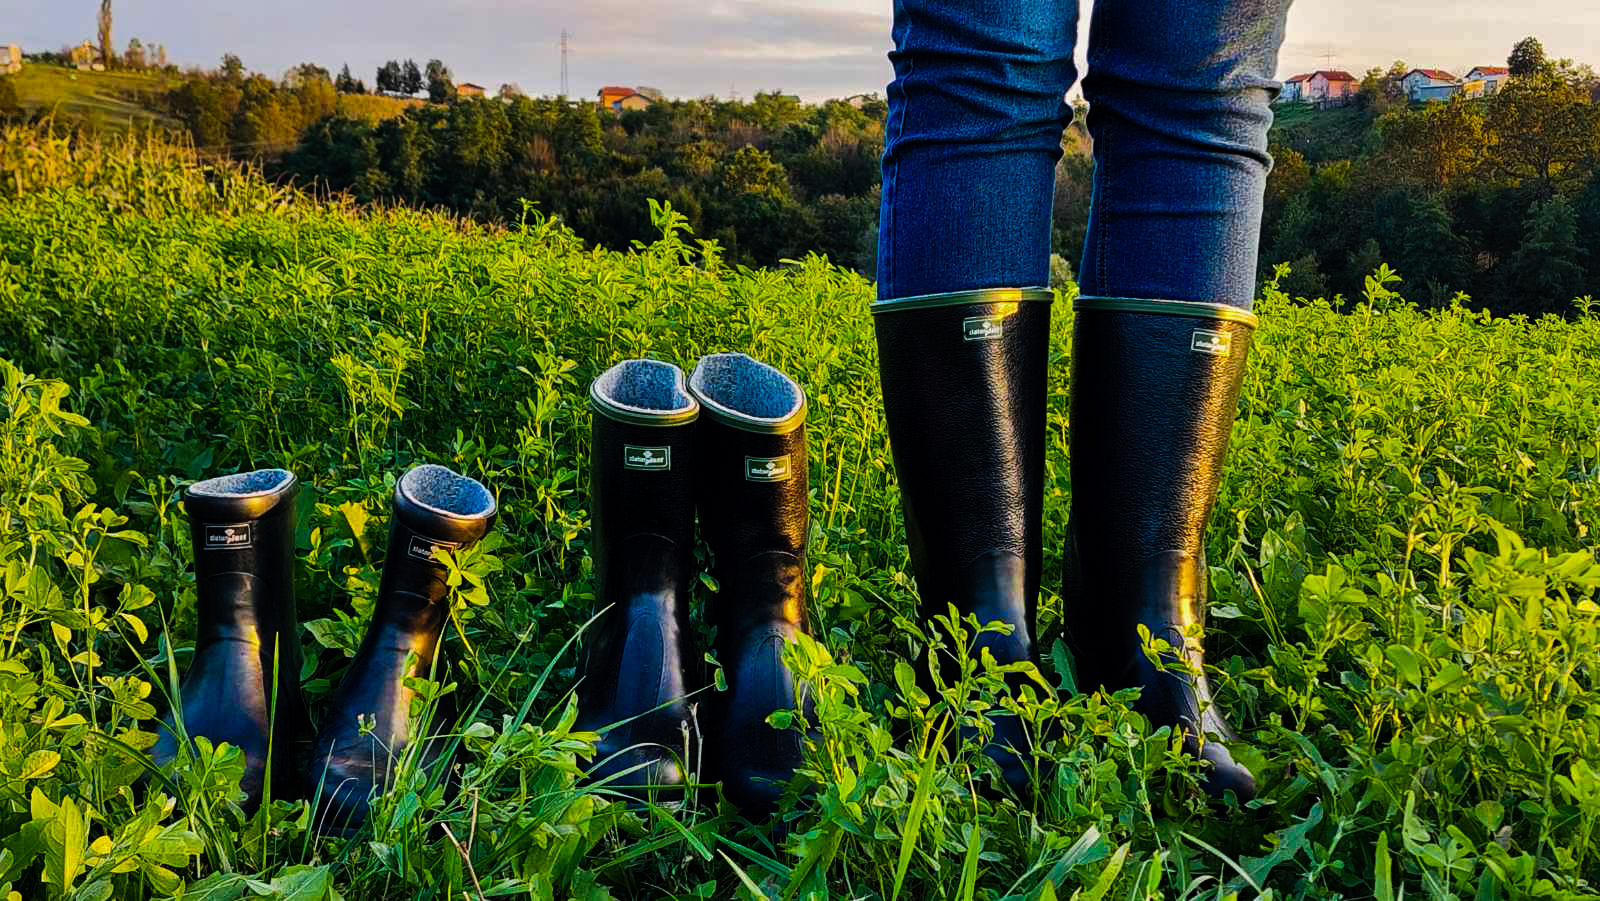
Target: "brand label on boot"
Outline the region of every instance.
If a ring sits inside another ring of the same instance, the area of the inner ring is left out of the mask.
[[[1003,335],[1003,315],[972,317],[963,320],[963,336],[965,341],[984,341],[998,339]]]
[[[1191,343],[1191,351],[1222,357],[1229,356],[1231,351],[1231,337],[1229,333],[1201,329],[1197,329],[1192,332]]]
[[[436,542],[417,535],[412,535],[407,550],[408,555],[414,558],[437,564],[441,563],[434,555],[435,549],[455,550],[461,546],[457,543],[445,542]]]
[[[203,546],[205,550],[241,549],[253,547],[252,523],[239,523],[237,524],[205,524]]]
[[[671,447],[647,447],[624,445],[624,468],[634,470],[671,470]]]
[[[788,480],[791,475],[789,454],[773,458],[745,457],[745,471],[746,479],[750,481],[767,482],[778,482]]]

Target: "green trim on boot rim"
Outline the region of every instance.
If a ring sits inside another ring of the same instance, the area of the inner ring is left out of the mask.
[[[1251,311],[1229,304],[1113,297],[1096,297],[1080,295],[1074,303],[1074,311],[1096,310],[1100,311],[1145,313],[1239,323],[1252,328],[1258,328],[1259,318]]]
[[[1054,300],[1054,293],[1049,287],[984,288],[928,294],[878,300],[871,305],[872,314],[944,307],[982,304],[1015,303],[1027,301],[1048,303]]]

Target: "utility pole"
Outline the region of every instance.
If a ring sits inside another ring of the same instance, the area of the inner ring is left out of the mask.
[[[1334,51],[1330,47],[1323,55],[1325,63],[1325,68],[1331,69],[1335,55]]]
[[[568,70],[569,36],[568,30],[562,29],[560,36],[560,92],[562,97],[566,97],[569,93],[569,74]]]

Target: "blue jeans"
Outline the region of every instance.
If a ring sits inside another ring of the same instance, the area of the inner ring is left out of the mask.
[[[1276,63],[1290,0],[1097,0],[1091,20],[1088,75],[1083,80],[1095,157],[1094,197],[1079,276],[1083,295],[1224,303],[1249,308],[1254,297],[1262,198],[1271,160],[1267,152]],[[1048,284],[1052,196],[1061,138],[1072,114],[1064,96],[1075,80],[1076,0],[894,0],[894,81],[889,87],[878,266],[879,299],[976,288]]]

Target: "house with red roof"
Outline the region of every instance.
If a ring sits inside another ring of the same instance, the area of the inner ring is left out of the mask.
[[[651,97],[631,87],[621,86],[604,86],[598,93],[598,104],[603,108],[619,112],[625,110],[643,109],[649,106],[652,101]]]
[[[1484,96],[1495,94],[1510,76],[1509,68],[1498,66],[1476,66],[1465,75],[1465,83],[1470,84],[1478,83],[1482,85],[1480,90]]]
[[[1405,96],[1412,101],[1447,99],[1436,95],[1452,94],[1459,80],[1451,73],[1442,69],[1418,68],[1412,70],[1403,76],[1400,83]]]
[[[1306,101],[1331,104],[1343,104],[1356,95],[1360,82],[1346,70],[1319,70],[1312,73],[1306,82],[1303,97]]]

